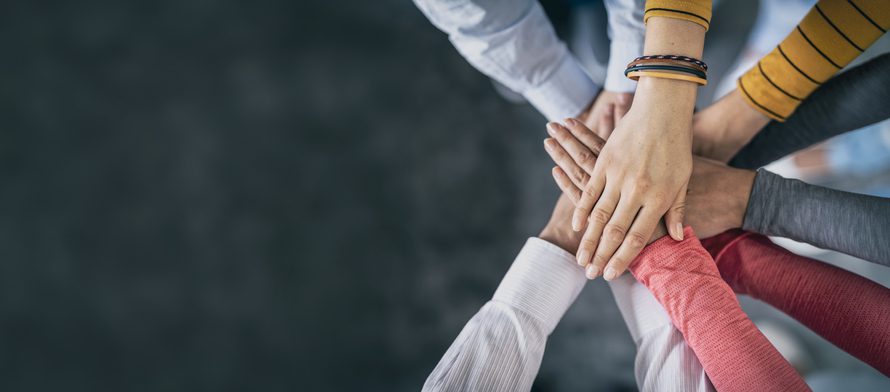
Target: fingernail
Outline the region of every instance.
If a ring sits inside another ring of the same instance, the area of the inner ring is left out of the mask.
[[[565,120],[566,123],[571,125],[575,125],[576,120],[573,118],[569,118]]]
[[[599,274],[600,273],[599,269],[596,265],[592,264],[589,264],[585,270],[585,274],[588,279],[592,280],[596,278]]]
[[[615,268],[611,267],[607,267],[604,274],[604,279],[608,281],[610,281],[618,276],[618,272]]]
[[[680,239],[678,240],[682,240],[684,239],[683,228],[681,223],[678,222],[674,224],[674,229],[673,229],[675,237]]]
[[[547,151],[551,150],[552,148],[550,140],[553,140],[550,138],[546,138],[548,139],[544,139],[544,146]]]
[[[579,266],[584,267],[587,265],[587,261],[589,258],[589,253],[586,251],[582,250],[580,251],[579,251],[576,257],[576,260]]]
[[[555,123],[551,122],[546,125],[546,128],[548,132],[551,136],[554,136],[555,134]]]

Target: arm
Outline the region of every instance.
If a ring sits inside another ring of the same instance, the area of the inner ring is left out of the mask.
[[[855,194],[807,184],[797,180],[783,178],[764,170],[756,172],[733,168],[696,157],[687,197],[690,212],[687,216],[687,222],[706,238],[734,228],[740,228],[768,235],[778,235],[809,243],[820,247],[839,251],[881,264],[890,265],[890,247],[886,240],[890,235],[885,222],[890,222],[890,199]],[[555,123],[547,125],[553,139],[545,140],[545,148],[560,168],[554,172],[558,184],[566,194],[580,194],[579,188],[593,170],[595,159],[604,142],[577,121],[567,121],[568,128]]]
[[[624,76],[625,67],[630,60],[642,55],[645,32],[645,26],[643,22],[644,2],[635,0],[605,0],[605,5],[608,15],[608,34],[611,42],[608,65],[604,87],[589,112],[579,118],[601,137],[607,139],[614,129],[616,123],[620,121],[629,110],[637,82],[631,80]]]
[[[737,293],[745,294],[768,303],[797,320],[833,344],[870,365],[890,377],[890,306],[890,289],[848,271],[811,259],[796,255],[774,244],[765,236],[734,230],[704,241],[704,245],[714,257],[722,276]]]
[[[809,243],[818,247],[835,250],[890,267],[890,225],[890,199],[851,193],[808,184],[798,180],[784,178],[762,169],[757,172],[750,195],[742,227],[744,229],[767,235],[775,235]]]
[[[539,369],[547,338],[583,287],[586,279],[575,264],[571,255],[556,246],[541,239],[530,238],[503,279],[494,296],[465,326],[423,385],[423,391],[480,390],[513,391],[529,391]]]
[[[729,151],[741,149],[730,161],[730,165],[741,168],[756,169],[794,152],[841,134],[890,118],[890,71],[890,54],[884,54],[842,73],[828,81],[807,98],[785,122],[772,121],[751,140],[728,141],[728,144],[737,146]],[[727,152],[727,158],[733,156]]]
[[[687,185],[692,168],[691,145],[691,124],[697,85],[693,82],[642,76],[639,82],[631,109],[619,124],[602,151],[601,164],[596,166],[573,216],[573,229],[586,230],[577,257],[582,266],[592,265],[596,275],[602,274],[608,280],[620,275],[639,252],[664,216],[671,236],[678,240],[682,238],[682,217]],[[710,17],[710,1],[651,1],[647,2],[644,54],[671,54],[697,58],[701,57],[707,21]],[[700,10],[691,12],[706,21],[688,21],[686,10],[679,5],[702,6]]]
[[[419,9],[441,30],[447,33],[454,46],[475,68],[521,94],[548,119],[560,119],[577,116],[587,109],[600,88],[593,82],[559,39],[539,3],[533,0],[506,1],[498,0],[413,0]]]
[[[737,88],[719,101],[696,116],[695,133],[697,154],[726,162],[766,126],[770,119],[780,122],[790,119],[797,108],[809,100],[811,94],[824,88],[829,79],[847,65],[885,33],[890,24],[890,2],[875,0],[821,0],[814,6],[797,27],[770,53],[738,79]],[[840,107],[850,107],[854,117],[868,117],[868,110],[852,106],[851,102],[862,102],[867,92],[883,86],[878,84],[854,90],[858,95],[851,101],[838,100],[833,103],[838,106],[827,108],[828,112],[839,113],[842,120],[851,117]],[[833,122],[832,116],[817,116]],[[799,128],[795,126],[788,130],[796,134]],[[880,113],[885,106],[874,106]]]
[[[529,390],[538,371],[547,337],[577,296],[585,281],[582,270],[575,265],[572,253],[576,250],[580,236],[572,231],[569,224],[572,204],[563,196],[555,208],[552,218],[540,235],[540,239],[529,239],[497,290],[493,300],[487,303],[467,324],[426,381],[423,390]],[[699,363],[655,299],[638,283],[627,277],[610,285],[633,338],[639,349],[635,369],[640,388],[644,391],[659,390],[712,391]]]
[[[630,276],[624,275],[609,283],[617,305],[622,315],[637,349],[635,364],[635,377],[639,390],[644,392],[657,391],[714,391],[713,387],[698,359],[681,334],[673,325],[669,316],[648,289]]]
[[[776,390],[789,391],[805,391],[809,389],[803,380],[746,316],[729,286],[722,279],[713,260],[701,245],[691,229],[687,228],[683,241],[677,243],[669,238],[662,238],[648,246],[630,268],[633,275],[651,291],[663,306],[690,346],[695,352],[716,389],[722,391]]]
[[[789,35],[769,54],[762,59],[738,80],[737,88],[741,95],[752,108],[775,120],[784,121],[813,91],[861,54],[890,28],[890,2],[875,0],[820,0]]]

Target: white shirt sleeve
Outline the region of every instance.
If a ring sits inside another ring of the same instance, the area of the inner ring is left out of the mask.
[[[451,41],[460,53],[477,69],[522,95],[549,120],[558,121],[579,115],[593,100],[601,89],[591,79],[557,36],[543,9],[536,0],[413,0],[418,7],[436,27],[448,34]]]
[[[457,390],[490,391],[529,391],[539,370],[547,339],[568,308],[575,300],[586,282],[582,269],[576,264],[574,256],[559,247],[537,238],[530,238],[503,279],[494,296],[465,326],[423,385],[423,391],[452,391]],[[712,391],[701,365],[678,331],[674,329],[666,313],[646,288],[626,274],[611,285],[620,309],[638,347],[635,373],[641,390],[696,391]]]
[[[609,283],[618,306],[637,348],[637,354],[635,362],[635,378],[641,392],[654,391],[688,391],[711,392],[714,388],[706,375],[700,362],[679,331],[673,325],[666,311],[646,287],[634,279],[630,273],[626,273]]]
[[[571,255],[554,245],[537,238],[530,238],[503,279],[494,296],[466,325],[430,375],[423,386],[423,391],[529,391],[539,370],[547,338],[586,283],[585,277]]]
[[[636,58],[642,55],[645,35],[645,27],[643,19],[645,0],[604,0],[608,16],[608,32],[610,40],[610,52],[604,89],[614,92],[634,92],[637,83],[624,76],[626,65]]]

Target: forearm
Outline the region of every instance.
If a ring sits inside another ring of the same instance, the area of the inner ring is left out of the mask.
[[[807,98],[785,122],[772,121],[751,139],[730,161],[730,165],[741,168],[756,169],[794,152],[841,134],[890,118],[890,71],[890,54],[884,54],[849,70],[828,81]]]
[[[890,267],[890,203],[889,199],[846,192],[808,184],[798,180],[784,178],[762,169],[757,174],[750,195],[742,228],[766,235],[785,237],[811,244],[821,248],[835,250]]]
[[[686,131],[684,137],[689,137],[688,132],[691,128],[691,119],[694,108],[698,85],[692,82],[644,76],[640,77],[633,105],[648,108],[651,118],[680,123],[667,125],[666,129]],[[644,55],[674,55],[701,58],[704,42],[705,28],[689,21],[667,17],[651,17],[647,19]],[[666,137],[668,142],[678,135],[661,135]]]
[[[637,349],[634,372],[639,390],[643,392],[656,391],[694,391],[699,392],[714,391],[713,386],[707,377],[701,363],[678,330],[673,325],[670,318],[661,305],[647,288],[638,282],[631,276],[625,274],[609,283],[615,300]]]
[[[547,338],[578,294],[586,281],[580,268],[575,264],[572,256],[556,246],[536,238],[531,238],[516,259],[499,286],[494,296],[466,325],[425,382],[423,391],[480,390],[511,391],[526,391],[530,389],[539,369]]]
[[[871,365],[886,375],[890,375],[890,306],[890,290],[865,278],[834,266],[794,254],[774,244],[765,236],[735,230],[702,242],[713,256],[722,276],[736,292],[764,301],[797,320],[821,336],[845,351]]]
[[[885,1],[820,0],[796,28],[780,44],[739,79],[738,88],[752,108],[775,120],[784,121],[814,90],[851,62],[886,32],[890,22],[890,4]]]
[[[715,264],[691,230],[687,228],[684,240],[678,243],[669,238],[663,238],[648,246],[631,267],[632,274],[651,291],[663,306],[698,357],[716,389],[721,391],[744,390],[808,390],[802,379],[745,315],[731,289],[722,279]]]
[[[523,0],[512,2],[489,0],[413,0],[420,10],[441,30],[447,33],[451,41],[457,49],[475,68],[524,96],[548,119],[557,120],[576,116],[589,106],[599,90],[557,36],[550,22],[539,3],[533,0]]]

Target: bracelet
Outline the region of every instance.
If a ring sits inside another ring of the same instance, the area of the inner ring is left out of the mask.
[[[673,60],[682,61],[695,64],[702,67],[706,72],[708,68],[707,64],[700,60],[693,58],[684,56],[674,55],[651,55],[647,56],[640,56],[633,61],[656,59],[667,60]]]
[[[688,81],[701,85],[707,85],[707,64],[700,60],[684,56],[672,55],[651,55],[638,57],[629,63],[624,73],[629,78],[636,81],[642,76]]]
[[[707,85],[707,80],[690,75],[666,72],[646,71],[634,71],[636,72],[631,72],[626,75],[630,79],[635,81],[639,79],[639,77],[643,76],[667,79],[679,80],[693,82],[703,86]]]
[[[683,73],[687,73],[706,80],[707,78],[706,73],[698,70],[685,67],[670,65],[637,65],[639,66],[630,67],[625,70],[625,75],[632,72],[639,71],[653,70],[654,71],[671,71]]]
[[[643,60],[636,60],[627,65],[628,68],[637,66],[642,65],[670,65],[677,66],[690,67],[699,71],[703,73],[707,73],[707,69],[703,67],[696,64],[677,60],[659,59],[645,59]]]

